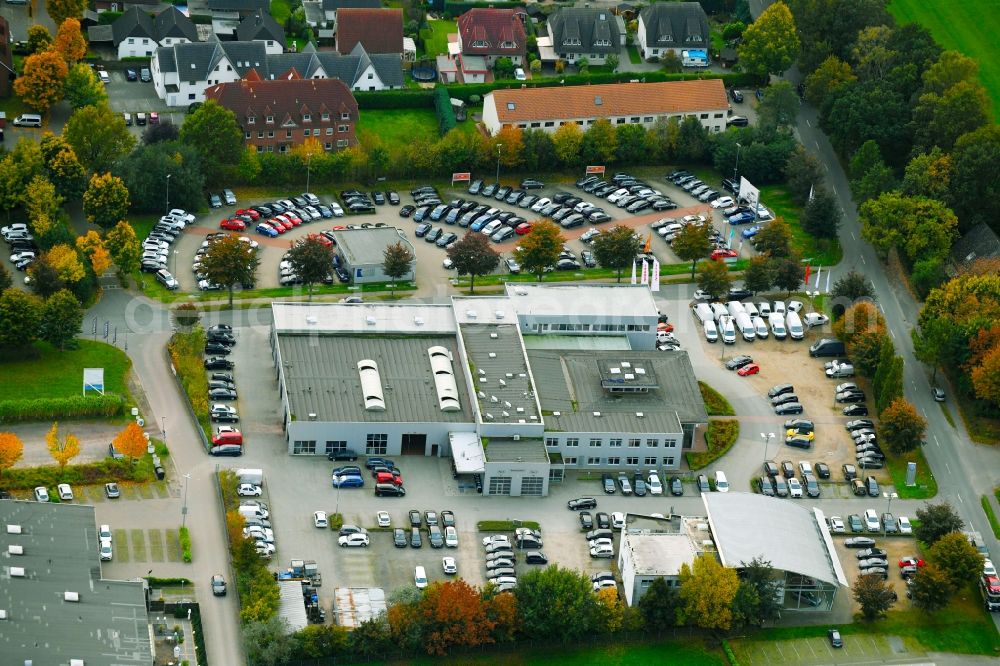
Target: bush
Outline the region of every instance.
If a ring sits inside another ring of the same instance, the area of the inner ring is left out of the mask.
[[[535,530],[539,530],[541,525],[536,521],[517,521],[520,523],[515,526],[514,521],[506,520],[507,521],[496,520],[487,520],[477,522],[477,530],[487,532],[513,532],[516,527],[524,527]]]
[[[151,457],[145,456],[136,465],[127,459],[119,460],[108,458],[99,462],[76,465],[68,465],[64,468],[54,465],[26,468],[17,468],[6,470],[0,478],[0,488],[8,490],[28,490],[38,486],[53,487],[60,483],[68,483],[72,485],[95,485],[113,482],[133,482],[142,483],[150,481],[154,478]]]
[[[179,531],[179,538],[182,551],[182,558],[185,563],[192,563],[192,547],[191,540],[188,528],[182,526]]]
[[[377,92],[354,92],[360,110],[373,109],[425,108],[434,108],[434,92],[427,89],[420,89],[416,90],[393,90]]]
[[[328,516],[328,522],[331,530],[338,531],[343,527],[344,521],[343,515],[340,513],[333,513]]]
[[[0,402],[0,423],[10,423],[22,421],[41,421],[86,418],[103,418],[119,416],[125,412],[126,402],[124,397],[116,394],[92,395],[82,396],[82,395],[59,398],[42,398],[18,400],[11,400]]]
[[[187,396],[192,409],[206,436],[210,436],[211,428],[208,412],[208,381],[204,366],[204,356],[205,332],[199,325],[188,331],[175,332],[168,343],[168,348],[175,372]]]
[[[456,127],[457,121],[450,99],[447,88],[439,86],[434,89],[434,99],[435,109],[439,122],[440,134],[443,136]]]
[[[711,416],[732,416],[736,413],[733,408],[726,398],[713,388],[703,382],[699,381],[699,387],[707,412]]]
[[[735,420],[718,420],[710,421],[705,435],[707,450],[703,452],[686,454],[690,470],[697,470],[705,467],[724,455],[735,443],[739,435],[739,422]]]
[[[169,578],[145,577],[150,587],[172,587],[193,585],[192,581],[189,579],[181,577]]]

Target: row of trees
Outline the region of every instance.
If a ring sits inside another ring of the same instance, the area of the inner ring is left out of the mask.
[[[589,578],[581,572],[553,566],[524,573],[511,593],[500,593],[491,584],[479,590],[461,579],[433,583],[424,591],[406,587],[394,593],[387,614],[361,624],[350,635],[340,626],[310,627],[291,635],[282,621],[272,617],[244,625],[243,640],[251,663],[272,666],[297,662],[303,659],[348,655],[372,659],[401,654],[444,656],[455,650],[510,642],[519,639],[572,643],[594,635],[613,636],[622,632],[658,633],[674,627],[685,626],[723,632],[760,625],[778,618],[780,610],[779,583],[769,562],[756,559],[736,570],[723,567],[713,555],[698,557],[692,566],[683,565],[679,577],[680,587],[670,587],[661,577],[652,583],[635,607],[626,606],[613,587],[594,592]]]
[[[71,346],[76,335],[80,332],[83,318],[83,310],[75,295],[66,289],[58,290],[45,299],[8,285],[0,294],[0,350],[18,350],[29,346],[37,340],[43,340],[60,349]]]
[[[60,434],[58,422],[55,422],[45,436],[47,450],[60,468],[64,469],[81,452],[81,445],[78,437],[71,433]],[[135,422],[131,422],[112,440],[116,450],[135,461],[146,454],[148,445],[143,430]],[[22,440],[14,433],[3,431],[0,435],[0,474],[14,466],[23,456],[24,446]]]

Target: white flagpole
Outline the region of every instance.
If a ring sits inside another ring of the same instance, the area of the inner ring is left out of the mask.
[[[637,284],[637,269],[635,260],[633,260],[631,276],[631,284]]]

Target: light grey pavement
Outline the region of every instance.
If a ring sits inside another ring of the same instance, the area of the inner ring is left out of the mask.
[[[73,434],[80,440],[81,448],[80,456],[73,459],[73,463],[95,462],[106,458],[108,454],[108,445],[121,430],[125,424],[111,424],[99,421],[68,421],[60,423],[59,432],[60,438],[64,438],[67,434]],[[24,424],[13,424],[6,429],[17,434],[25,445],[23,458],[13,467],[20,468],[53,464],[53,460],[48,450],[45,437],[53,424],[32,422]]]

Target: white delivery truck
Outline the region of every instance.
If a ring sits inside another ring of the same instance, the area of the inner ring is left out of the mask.
[[[789,336],[794,340],[800,340],[804,338],[804,329],[800,317],[796,312],[788,311],[785,318]]]
[[[756,330],[749,315],[745,312],[739,312],[735,317],[736,325],[745,341],[749,342],[753,342],[756,336]]]
[[[703,323],[714,320],[712,309],[707,303],[697,303],[692,309],[695,316]]]
[[[258,468],[242,468],[235,471],[240,483],[254,484],[252,485],[262,486],[264,475],[263,470]]]

